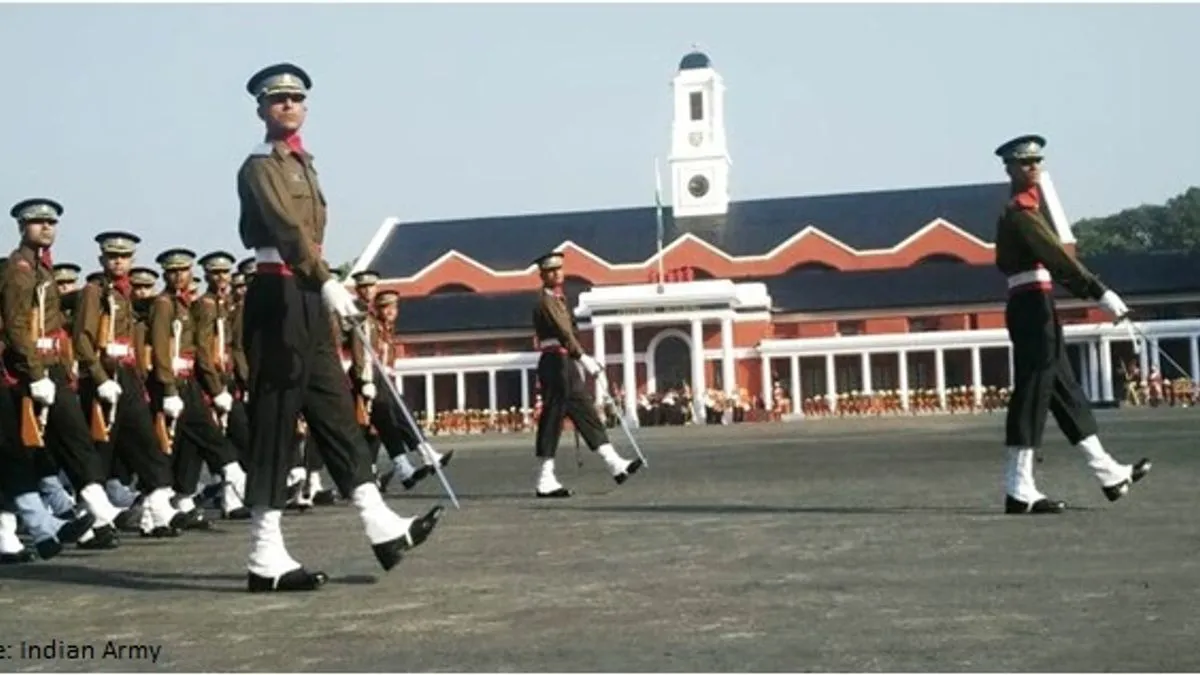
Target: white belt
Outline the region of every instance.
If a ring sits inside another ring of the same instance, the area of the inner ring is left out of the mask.
[[[1036,269],[1009,276],[1007,280],[1008,288],[1011,289],[1021,286],[1037,283],[1051,283],[1053,279],[1049,271],[1045,269]]]
[[[131,351],[129,346],[127,345],[115,343],[111,343],[106,346],[105,351],[109,357],[118,358],[122,358],[128,356]]]
[[[540,340],[538,345],[542,348],[549,347],[561,347],[563,346],[559,340],[555,338],[547,338],[549,339]]]
[[[277,248],[271,247],[265,247],[255,249],[256,262],[270,264],[283,264],[284,262]]]
[[[43,350],[49,350],[56,349],[58,345],[58,342],[56,338],[43,337],[36,340],[36,349]]]
[[[173,370],[177,373],[183,371],[190,370],[193,368],[194,362],[192,359],[178,357],[173,360],[172,364]]]

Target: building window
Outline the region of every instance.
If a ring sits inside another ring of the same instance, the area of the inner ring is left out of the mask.
[[[851,336],[863,334],[863,321],[843,321],[837,323],[837,331],[840,336]]]
[[[703,120],[703,92],[693,92],[689,94],[690,106],[690,119],[693,121],[699,121]]]
[[[936,319],[928,317],[915,317],[909,319],[909,332],[923,332],[936,331],[938,328]]]

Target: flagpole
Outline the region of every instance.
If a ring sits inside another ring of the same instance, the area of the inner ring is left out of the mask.
[[[655,170],[655,190],[657,233],[657,265],[658,269],[657,288],[657,293],[661,295],[665,292],[664,283],[665,276],[664,271],[663,248],[664,231],[661,178],[659,167],[658,160],[656,157],[654,162]]]

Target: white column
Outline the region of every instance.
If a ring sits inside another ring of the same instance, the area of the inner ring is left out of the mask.
[[[622,336],[622,368],[624,395],[624,412],[628,425],[637,426],[637,420],[636,361],[635,359],[633,324],[627,321],[621,324]]]
[[[461,370],[455,372],[456,379],[457,409],[462,411],[465,407],[465,400],[466,396],[465,385],[465,372]]]
[[[1008,366],[1008,372],[1009,376],[1008,385],[1011,390],[1015,385],[1014,349],[1011,345],[1007,348]]]
[[[831,411],[835,411],[837,408],[838,396],[836,380],[835,363],[835,356],[831,353],[825,354],[827,400]]]
[[[722,376],[724,393],[731,396],[737,389],[733,352],[733,323],[732,318],[723,318],[721,323],[722,359]]]
[[[869,351],[861,354],[861,366],[862,392],[868,395],[872,393],[872,374]]]
[[[1161,376],[1162,371],[1161,364],[1161,352],[1158,339],[1153,337],[1150,342],[1150,349],[1151,363],[1152,367],[1158,370]]]
[[[901,404],[902,410],[908,411],[910,407],[910,397],[908,371],[907,359],[908,355],[908,351],[902,350],[898,353],[898,385],[900,390]]]
[[[762,399],[767,410],[772,409],[773,399],[773,389],[770,369],[771,365],[771,361],[769,356],[765,355],[761,357],[761,377]]]
[[[1140,377],[1140,381],[1141,385],[1145,386],[1148,380],[1150,363],[1149,363],[1148,344],[1144,343],[1134,344],[1138,349],[1138,354]],[[1139,338],[1133,338],[1136,340]]]
[[[802,413],[800,364],[798,355],[793,355],[790,360],[791,375],[790,380],[791,397],[793,406],[792,413],[798,415]]]
[[[605,326],[598,322],[594,324],[593,331],[594,357],[599,363],[605,366],[604,377],[596,377],[594,383],[594,396],[597,403],[601,402],[604,397],[604,387],[607,383],[606,361]]]
[[[1089,400],[1093,400],[1093,396],[1090,390],[1090,379],[1088,375],[1090,371],[1089,356],[1086,343],[1080,343],[1078,351],[1079,355],[1079,366],[1077,370],[1081,387]],[[1067,348],[1070,349],[1070,344]]]
[[[972,385],[974,406],[978,408],[982,406],[983,393],[981,361],[981,349],[978,345],[971,348]]]
[[[1190,378],[1193,384],[1200,381],[1200,335],[1192,335],[1189,340],[1190,372]]]
[[[939,407],[942,411],[947,409],[945,378],[944,352],[943,348],[936,348],[935,354],[936,389],[939,403]]]
[[[705,419],[705,411],[703,403],[707,389],[704,369],[705,365],[702,326],[700,319],[693,319],[691,323],[692,361],[692,384],[694,419],[698,422]]]
[[[1089,371],[1089,385],[1091,400],[1098,401],[1102,399],[1102,395],[1100,389],[1100,365],[1099,347],[1096,341],[1089,341],[1087,344],[1088,349]]]
[[[490,369],[488,372],[488,399],[489,411],[496,411],[497,407],[497,373],[496,369]]]
[[[1106,402],[1110,402],[1114,400],[1113,375],[1112,365],[1111,342],[1109,338],[1105,337],[1100,340],[1100,357],[1101,397]]]
[[[530,408],[530,388],[529,375],[530,371],[523,367],[520,371],[521,399],[521,407],[522,413],[526,410]]]
[[[404,394],[404,378],[403,374],[398,373],[393,376],[393,380],[397,393]]]
[[[427,416],[427,421],[432,421],[436,415],[436,401],[434,381],[435,377],[433,373],[427,372],[425,376],[426,410]]]

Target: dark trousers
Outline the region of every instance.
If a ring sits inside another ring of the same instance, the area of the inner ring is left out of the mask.
[[[227,419],[227,437],[237,452],[237,459],[244,466],[249,465],[249,446],[250,440],[249,423],[245,404],[240,400],[235,400]]]
[[[42,462],[41,467],[61,466],[74,488],[78,491],[90,483],[103,484],[107,478],[101,459],[92,442],[88,425],[76,393],[68,384],[65,368],[60,365],[51,365],[46,372],[56,386],[55,401],[48,411],[46,427],[43,432],[44,448],[23,448],[20,442],[21,397],[28,395],[28,385],[21,385],[8,390],[3,411],[5,436],[10,440],[0,452],[7,456],[3,488],[6,493],[16,495],[36,489],[37,478],[46,472],[38,469],[37,453],[48,453],[54,464]]]
[[[1008,407],[1006,425],[1006,446],[1036,448],[1041,446],[1048,411],[1052,414],[1070,443],[1075,444],[1097,432],[1097,426],[1089,402],[1083,392],[1067,356],[1061,325],[1058,321],[1053,296],[1039,291],[1023,291],[1010,297],[1006,310],[1006,324],[1013,348],[1014,368],[1014,385]]]
[[[217,475],[226,464],[237,461],[237,452],[222,432],[213,410],[205,400],[199,385],[192,379],[181,378],[176,381],[179,395],[185,408],[176,422],[172,448],[174,489],[180,496],[190,496],[196,492],[203,468],[207,463],[210,473]],[[157,409],[161,410],[162,392],[155,391],[155,400],[160,403]]]
[[[555,458],[565,416],[569,417],[589,448],[593,451],[609,442],[607,433],[597,414],[591,393],[582,374],[580,364],[564,354],[543,351],[538,363],[537,372],[543,404],[538,423],[536,439],[536,456],[540,458]]]
[[[343,497],[349,498],[356,487],[374,480],[368,447],[355,418],[352,397],[332,338],[330,318],[317,288],[301,288],[294,277],[258,273],[251,282],[246,295],[244,337],[250,373],[250,462],[247,468],[246,505],[283,509],[287,501],[286,480],[294,458],[294,436],[298,415],[305,416],[311,442],[320,445],[319,453]]]
[[[96,444],[105,478],[113,477],[115,457],[120,457],[124,465],[139,477],[139,491],[146,493],[172,484],[172,468],[170,458],[162,452],[154,433],[152,416],[143,382],[129,367],[119,367],[114,376],[122,391],[117,403],[116,414],[109,432],[109,442]],[[88,377],[80,382],[80,403],[90,425],[93,405],[97,400],[95,383]],[[109,417],[108,403],[100,401],[101,413],[107,423]]]
[[[406,452],[415,452],[420,444],[420,439],[418,434],[407,421],[397,402],[393,399],[382,374],[376,373],[374,379],[378,394],[372,405],[369,422],[376,432],[367,434],[372,450],[372,458],[377,456],[380,443],[386,447],[390,456],[394,458]]]

